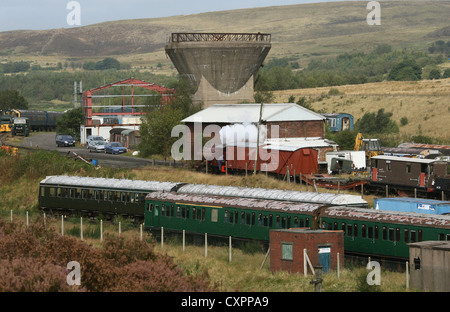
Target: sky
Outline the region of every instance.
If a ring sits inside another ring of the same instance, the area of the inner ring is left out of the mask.
[[[29,29],[35,30],[78,27],[108,21],[128,19],[151,18],[193,14],[206,12],[280,5],[287,5],[331,1],[329,0],[214,0],[76,0],[0,0],[0,31],[19,30]]]

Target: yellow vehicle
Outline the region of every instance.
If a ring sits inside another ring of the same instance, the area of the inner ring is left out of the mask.
[[[354,150],[359,151],[364,150],[366,153],[366,159],[370,159],[371,157],[384,154],[381,148],[380,140],[378,139],[364,139],[363,135],[360,133],[358,133],[355,140],[355,145]]]
[[[13,117],[10,115],[4,115],[0,116],[0,132],[3,133],[7,132],[11,132],[11,130],[13,122]]]

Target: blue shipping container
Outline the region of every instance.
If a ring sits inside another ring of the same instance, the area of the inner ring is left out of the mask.
[[[374,200],[374,205],[375,209],[382,210],[409,212],[423,213],[430,214],[450,214],[450,201],[444,201],[427,199],[417,198],[402,197],[398,198],[380,198]]]

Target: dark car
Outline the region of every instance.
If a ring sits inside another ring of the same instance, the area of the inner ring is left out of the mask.
[[[120,142],[111,142],[105,145],[105,153],[118,154],[127,152],[127,148],[123,146]]]
[[[56,144],[58,147],[62,146],[66,147],[67,146],[75,146],[75,141],[72,136],[68,135],[57,135],[56,138]]]

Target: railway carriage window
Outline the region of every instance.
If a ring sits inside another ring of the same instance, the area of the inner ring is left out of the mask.
[[[387,228],[384,226],[383,225],[382,232],[382,238],[383,240],[387,240]]]
[[[252,213],[252,217],[251,224],[254,225],[255,225],[255,213]]]
[[[379,226],[375,226],[375,230],[374,235],[375,239],[379,239]]]
[[[439,233],[438,236],[438,240],[440,241],[444,241],[445,239],[445,235],[441,233]]]
[[[70,189],[70,196],[71,198],[75,198],[76,190],[74,189]]]
[[[287,219],[287,228],[290,228],[291,226],[291,216],[288,216]]]
[[[298,227],[298,217],[294,217],[294,227]]]
[[[309,218],[306,218],[305,221],[305,227],[309,227],[310,225],[309,224],[309,220],[310,222]]]
[[[410,242],[412,243],[416,242],[416,231],[411,231],[410,236]]]
[[[283,217],[281,219],[281,228],[286,228],[286,219],[287,218]]]
[[[166,207],[163,203],[162,205],[161,210],[161,216],[166,216]]]
[[[387,171],[391,171],[391,164],[392,163],[388,162],[386,164],[387,167],[386,168]]]
[[[450,241],[450,234],[447,234],[446,236],[446,240],[449,241]]]
[[[268,217],[264,215],[263,220],[263,224],[266,228],[268,225]]]
[[[350,237],[353,235],[352,231],[353,233],[353,228],[351,224],[347,225],[347,236],[351,236]]]
[[[368,235],[367,235],[369,239],[370,239],[374,238],[373,227],[368,227],[368,232],[367,230],[368,234],[367,232]]]
[[[278,215],[277,214],[276,219],[275,227],[278,228],[280,227],[280,216]]]
[[[218,209],[212,209],[211,212],[211,222],[218,222]]]
[[[49,187],[49,196],[54,197],[56,196],[56,188],[51,187],[50,189]]]
[[[188,220],[190,212],[190,208],[188,207],[186,207],[186,217]]]
[[[241,212],[240,224],[245,224],[245,212]]]
[[[404,229],[404,242],[406,243],[410,242],[408,241],[409,239],[409,231],[408,229]]]
[[[422,230],[418,230],[418,242],[421,242],[422,240]]]
[[[76,189],[76,193],[75,197],[77,198],[81,198],[81,189],[79,188]]]
[[[263,218],[261,213],[259,213],[258,218],[258,226],[262,226],[263,222]]]
[[[152,212],[153,208],[153,204],[148,204],[147,206],[147,210],[148,212]]]
[[[177,206],[177,208],[176,217],[180,218],[181,216],[181,210],[180,206]]]
[[[250,213],[247,213],[246,216],[246,224],[249,225],[251,224],[251,220],[250,215],[251,217]]]
[[[354,237],[357,237],[358,235],[358,225],[356,224],[354,224],[354,230],[353,228],[354,232],[353,233]]]
[[[406,173],[411,173],[411,166],[412,165],[408,164],[406,166]]]
[[[202,208],[202,212],[201,219],[203,222],[205,219],[206,213],[205,212],[205,208]]]
[[[396,228],[396,234],[395,239],[398,243],[400,240],[400,229],[398,228]]]
[[[364,224],[362,224],[361,229],[361,234],[362,238],[366,238],[366,225]]]
[[[196,218],[196,207],[193,207],[192,212],[192,219],[195,220]]]
[[[228,223],[229,222],[228,218],[229,218],[228,214],[228,210],[225,210],[224,215],[224,223]]]
[[[345,234],[346,230],[346,225],[343,221],[341,224],[341,229]]]
[[[304,227],[304,220],[303,219],[299,219],[299,227]]]
[[[269,215],[269,227],[272,227],[273,225],[273,215]]]
[[[186,207],[182,207],[181,210],[181,217],[184,218],[185,218],[186,214]]]
[[[392,241],[394,241],[394,230],[393,228],[389,228],[388,232],[389,236],[389,240]]]
[[[335,222],[333,224],[333,230],[338,230],[338,224],[339,223]]]
[[[173,217],[175,215],[174,210],[174,205],[171,205],[170,210],[170,216]]]

